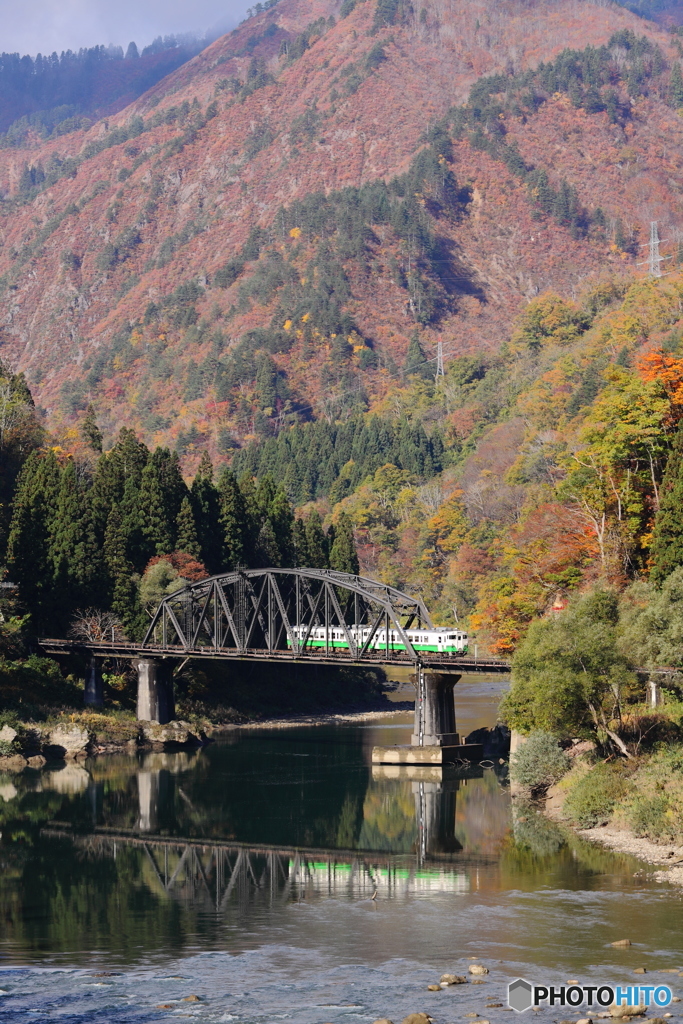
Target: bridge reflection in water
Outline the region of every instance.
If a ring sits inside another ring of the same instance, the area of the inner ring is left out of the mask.
[[[442,777],[440,769],[397,766],[364,766],[357,796],[330,792],[328,808],[333,824],[321,833],[335,841],[323,847],[300,833],[290,845],[283,833],[276,842],[269,840],[267,810],[261,831],[245,821],[207,815],[208,807],[200,807],[201,789],[191,785],[205,775],[206,753],[148,753],[130,773],[130,759],[109,758],[109,772],[101,760],[88,764],[89,772],[82,768],[53,773],[54,786],[64,788],[59,775],[70,774],[71,794],[81,787],[80,801],[41,829],[45,839],[68,837],[79,857],[114,860],[127,850],[139,861],[140,876],[152,893],[220,911],[235,903],[246,910],[248,904],[347,895],[356,898],[400,898],[428,892],[461,893],[469,891],[473,869],[495,864],[510,821],[507,790],[493,771],[479,768]],[[119,799],[111,801],[117,787]]]
[[[363,854],[335,851],[292,851],[288,853],[250,850],[246,848],[153,840],[136,842],[128,837],[93,835],[71,837],[76,846],[94,856],[116,858],[123,846],[137,845],[145,854],[143,876],[152,891],[187,902],[211,905],[218,911],[225,910],[232,900],[246,909],[256,900],[272,902],[321,896],[352,896],[356,898],[398,898],[424,893],[462,893],[470,891],[470,873],[451,865],[438,867],[430,862],[424,865]],[[45,835],[65,834],[60,830],[46,828]]]

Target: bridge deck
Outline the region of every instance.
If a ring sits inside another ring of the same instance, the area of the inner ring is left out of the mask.
[[[312,649],[303,654],[285,650],[218,648],[203,646],[192,648],[177,646],[111,642],[88,642],[50,638],[39,640],[41,649],[48,655],[63,655],[80,653],[102,658],[159,659],[169,658],[182,659],[206,659],[224,661],[257,661],[302,664],[326,664],[331,666],[352,665],[402,665],[409,667],[418,664],[408,655],[402,652],[366,652],[362,659],[354,660],[349,652],[325,653],[318,649]],[[502,659],[436,655],[420,653],[419,665],[437,672],[450,673],[509,673],[510,665]]]
[[[415,860],[415,853],[396,853],[360,848],[323,848],[261,843],[251,843],[220,837],[207,837],[163,836],[153,833],[99,826],[86,833],[66,823],[52,821],[40,829],[40,834],[54,838],[67,838],[77,843],[93,847],[97,844],[115,843],[141,847],[162,846],[171,848],[190,847],[203,850],[222,849],[237,853],[241,851],[256,855],[272,854],[309,861],[345,862],[372,859],[373,863],[390,865],[402,860]],[[446,862],[458,867],[479,867],[497,863],[500,855],[483,853],[476,851],[472,853],[458,850],[448,853],[426,853],[425,863],[442,864]]]

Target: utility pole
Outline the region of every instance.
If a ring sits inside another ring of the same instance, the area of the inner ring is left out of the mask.
[[[441,336],[439,336],[437,347],[437,361],[435,379],[445,375],[443,356],[443,346]]]

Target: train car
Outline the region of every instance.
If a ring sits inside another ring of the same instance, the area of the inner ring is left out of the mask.
[[[454,628],[437,627],[432,629],[409,629],[405,632],[415,651],[453,656],[468,654],[468,634]],[[310,648],[326,648],[330,650],[345,649],[349,647],[345,631],[339,626],[328,627],[327,636],[325,628],[317,626],[311,629],[306,646]],[[389,629],[388,643],[386,629],[378,629],[373,637],[368,649],[372,651],[386,651],[400,653],[406,649],[397,631]],[[369,627],[350,626],[348,631],[355,643],[361,646],[365,644],[371,631]],[[293,629],[295,637],[301,641],[307,636],[308,626],[297,625]],[[288,637],[287,643],[290,648],[291,643]]]

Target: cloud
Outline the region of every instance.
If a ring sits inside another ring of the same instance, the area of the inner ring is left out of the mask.
[[[251,0],[194,0],[191,4],[184,0],[109,0],[34,0],[27,6],[17,4],[15,0],[0,0],[0,23],[2,27],[1,50],[31,55],[110,43],[125,47],[133,39],[141,48],[157,36],[185,32],[194,32],[201,36],[215,25],[224,26],[237,23],[244,15]]]

